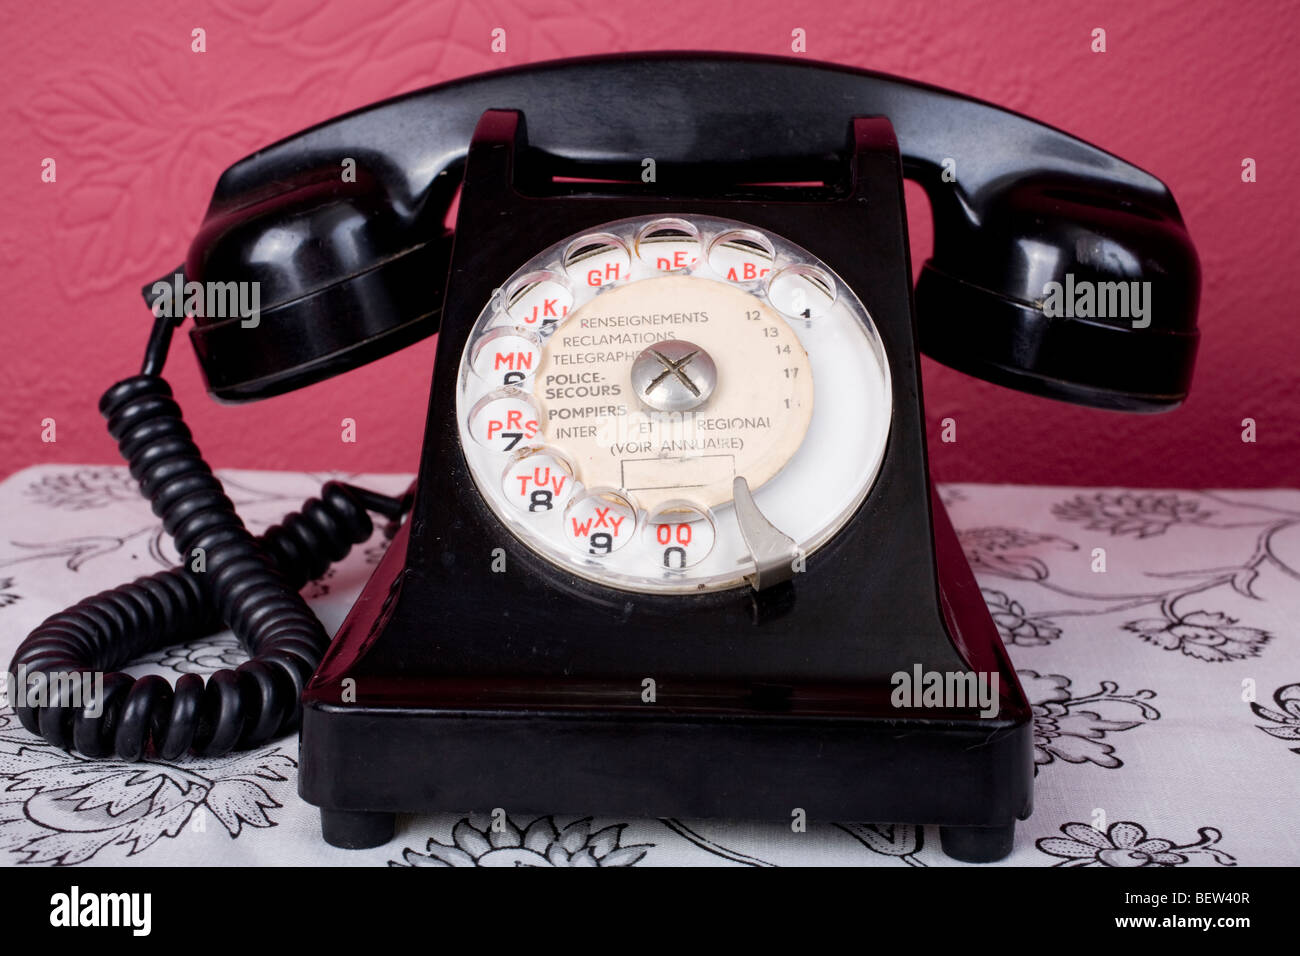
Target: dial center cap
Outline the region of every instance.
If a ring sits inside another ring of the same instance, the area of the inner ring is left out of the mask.
[[[686,411],[702,405],[711,395],[717,383],[717,368],[709,354],[699,346],[683,340],[667,340],[645,348],[634,360],[631,372],[632,385],[639,400],[652,409],[671,412]]]

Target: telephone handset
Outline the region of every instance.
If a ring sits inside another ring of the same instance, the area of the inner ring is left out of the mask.
[[[114,386],[100,403],[111,430],[182,554],[205,548],[207,573],[176,569],[91,598],[40,625],[14,658],[31,673],[120,667],[142,651],[226,622],[253,658],[203,682],[109,675],[100,717],[57,700],[19,712],[27,728],[91,756],[212,754],[265,741],[302,723],[300,792],[321,808],[325,839],[339,846],[373,846],[391,837],[395,812],[506,806],[671,816],[786,817],[795,805],[822,819],[940,824],[945,851],[972,861],[1004,856],[1033,796],[1030,709],[928,477],[917,349],[964,372],[1030,392],[1106,408],[1158,412],[1185,398],[1197,344],[1198,260],[1170,193],[1156,178],[1064,133],[964,96],[863,71],[760,56],[653,54],[561,61],[452,81],[351,113],[259,151],[225,171],[182,271],[202,287],[258,282],[258,318],[196,315],[190,334],[211,393],[223,400],[260,399],[314,383],[440,331],[422,462],[413,492],[401,501],[337,483],[257,541],[245,529],[190,438],[160,373],[176,318],[158,314],[141,373]],[[372,532],[369,510],[389,518],[396,539],[332,644],[295,589]],[[912,297],[901,176],[921,183],[934,210],[935,244]],[[916,671],[970,690],[958,700],[898,700],[896,676]],[[459,190],[455,232],[443,225]]]
[[[459,184],[470,139],[484,109],[517,109],[527,118],[530,154],[543,159],[551,175],[628,181],[642,194],[744,195],[738,183],[843,181],[847,116],[888,116],[900,146],[904,175],[925,188],[935,220],[934,256],[925,263],[916,292],[921,351],[964,372],[1032,392],[1103,407],[1158,411],[1185,398],[1197,341],[1198,261],[1176,205],[1159,179],[1089,144],[1012,112],[950,92],[869,72],[778,58],[717,55],[656,54],[567,60],[470,77],[397,98],[319,125],[251,155],[224,172],[185,265],[189,278],[259,280],[272,348],[254,355],[230,323],[200,322],[191,333],[212,392],[222,399],[262,398],[329,376],[437,331],[441,281],[451,250],[441,224]],[[1145,329],[1121,320],[1055,321],[1042,312],[1043,286],[1072,274],[1077,282],[1148,282],[1158,311]],[[357,161],[357,183],[342,184],[339,164],[346,157]],[[654,161],[655,183],[643,184],[647,158]],[[265,255],[273,240],[292,252]],[[336,321],[341,310],[352,318],[345,329]]]

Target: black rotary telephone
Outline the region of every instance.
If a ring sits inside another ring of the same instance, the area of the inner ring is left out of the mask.
[[[156,317],[141,373],[113,386],[100,403],[111,432],[182,555],[204,554],[204,569],[176,568],[90,598],[44,622],[19,649],[12,668],[41,680],[68,671],[116,669],[146,650],[230,625],[252,658],[204,681],[109,674],[96,709],[58,696],[19,711],[26,728],[90,757],[171,759],[258,745],[301,725],[301,795],[320,807],[325,840],[342,847],[374,846],[392,837],[396,812],[485,809],[939,824],[944,850],[967,861],[1001,858],[1032,805],[1031,712],[928,474],[917,349],[955,368],[1017,389],[1103,408],[1152,412],[1176,407],[1188,391],[1197,339],[1198,260],[1171,194],[1157,178],[1063,132],[953,93],[859,70],[754,56],[656,54],[553,62],[445,83],[337,118],[259,151],[226,170],[182,270],[145,288]],[[220,400],[257,400],[311,384],[440,332],[419,478],[403,500],[336,483],[258,540],[248,533],[193,442],[161,373],[183,291],[207,388]],[[396,538],[332,644],[296,590],[373,532],[371,512],[387,518]],[[934,210],[935,246],[912,293],[901,177],[923,186]],[[257,314],[211,307],[255,288]],[[454,232],[443,224],[459,190]]]

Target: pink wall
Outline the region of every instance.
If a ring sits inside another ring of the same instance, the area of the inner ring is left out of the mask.
[[[0,176],[6,200],[0,224],[0,475],[40,461],[115,462],[118,456],[94,408],[102,388],[136,369],[150,322],[137,289],[181,259],[220,171],[239,156],[304,126],[375,99],[477,71],[590,52],[686,48],[788,53],[792,28],[807,30],[809,57],[881,70],[968,92],[1060,126],[1154,172],[1171,185],[1199,248],[1204,271],[1201,354],[1192,398],[1175,413],[1147,418],[1075,408],[977,382],[927,362],[925,374],[935,474],[945,480],[1198,486],[1296,486],[1300,483],[1297,300],[1300,296],[1294,160],[1300,153],[1295,6],[1278,1],[1066,4],[1035,2],[709,3],[534,0],[477,3],[378,0],[329,6],[317,1],[216,0],[141,13],[125,2],[9,4],[0,49],[6,83],[0,89]],[[258,405],[223,408],[206,399],[188,345],[178,339],[168,371],[202,447],[217,466],[412,470],[417,461],[433,345],[429,341],[340,379]],[[937,422],[948,415],[958,420],[958,443],[938,444]],[[913,212],[914,252],[929,248],[929,225]],[[1108,53],[1090,53],[1089,34],[1098,25],[1108,31]],[[340,443],[339,421],[358,421],[358,443]],[[1257,159],[1258,183],[1240,182],[1242,157]],[[57,183],[41,183],[40,163],[47,156],[57,160]],[[507,30],[508,53],[489,52],[490,31]],[[190,30],[207,30],[207,53],[190,53]],[[1258,443],[1242,444],[1240,421],[1257,419]],[[44,418],[57,421],[57,443],[39,440]]]

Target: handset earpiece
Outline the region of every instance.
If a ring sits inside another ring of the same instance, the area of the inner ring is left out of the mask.
[[[1016,389],[1091,406],[1131,411],[1163,411],[1177,406],[1188,393],[1197,344],[1198,258],[1171,197],[1140,196],[1113,182],[1030,175],[991,186],[970,203],[935,204],[935,253],[923,265],[916,292],[920,350],[955,369]]]
[[[351,155],[307,165],[266,189],[226,199],[219,190],[189,251],[181,279],[167,275],[144,289],[146,299],[156,306],[155,291],[179,283],[199,295],[205,306],[194,318],[190,335],[210,392],[219,400],[240,401],[269,397],[311,384],[388,354],[437,332],[445,276],[450,258],[451,234],[442,224],[455,185],[417,197],[405,197],[382,159],[357,149]]]

